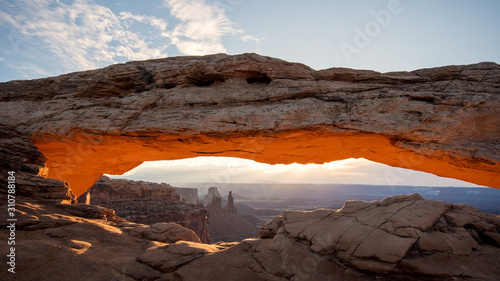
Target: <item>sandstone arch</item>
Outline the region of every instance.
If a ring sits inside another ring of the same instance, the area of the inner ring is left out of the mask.
[[[47,158],[48,176],[69,182],[74,193],[80,195],[104,173],[117,174],[127,171],[145,161],[166,160],[208,155],[240,157],[268,163],[322,163],[354,157],[454,178],[500,189],[500,66],[494,63],[485,63],[463,66],[451,66],[407,72],[380,73],[371,71],[338,68],[316,71],[304,65],[251,54],[232,56],[220,54],[201,57],[178,57],[114,65],[103,69],[69,74],[57,77],[26,81],[13,81],[0,84],[0,108],[3,123],[13,126],[30,137]]]

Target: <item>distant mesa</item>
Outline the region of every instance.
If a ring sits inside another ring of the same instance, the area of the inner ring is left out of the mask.
[[[210,187],[207,193],[202,200],[202,203],[206,206],[213,201],[213,197],[221,198],[219,199],[224,200],[219,192],[217,187]]]
[[[182,202],[188,203],[191,204],[200,204],[200,202],[198,196],[198,189],[196,188],[176,187],[172,187],[181,197]]]

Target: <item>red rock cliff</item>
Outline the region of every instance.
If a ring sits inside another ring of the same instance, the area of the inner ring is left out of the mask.
[[[207,210],[200,204],[191,204],[183,202],[181,197],[171,185],[163,183],[161,184],[149,182],[118,179],[113,179],[103,176],[89,189],[91,204],[97,205],[116,210],[117,215],[133,222],[152,225],[161,222],[173,222],[190,229],[193,230],[203,243],[209,243],[209,232],[207,214]]]

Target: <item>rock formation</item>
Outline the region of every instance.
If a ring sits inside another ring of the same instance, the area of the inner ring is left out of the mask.
[[[17,257],[16,280],[187,280],[234,280],[235,275],[240,280],[410,280],[483,280],[496,281],[500,273],[498,258],[500,254],[500,217],[483,213],[472,207],[427,200],[415,194],[407,196],[397,196],[374,202],[348,201],[341,210],[318,210],[311,212],[287,211],[261,230],[261,239],[249,239],[236,243],[201,244],[193,232],[175,224],[161,223],[150,226],[123,221],[104,208],[85,204],[53,204],[19,201],[16,239],[23,242],[16,245]],[[0,216],[0,239],[5,241],[9,235],[4,212]],[[8,253],[8,243],[0,243],[1,253]],[[0,262],[6,264],[7,256],[2,254]],[[3,200],[0,208],[6,207]]]
[[[221,198],[216,196],[212,196],[212,202],[209,203],[206,207],[209,214],[221,213],[223,209],[222,208],[222,202]]]
[[[89,189],[92,204],[101,206],[115,210],[118,216],[133,222],[152,225],[162,222],[172,222],[193,230],[203,243],[209,243],[209,231],[207,215],[207,210],[200,204],[191,204],[182,202],[182,198],[175,189],[168,184],[163,183],[161,184],[149,182],[118,179],[113,179],[103,176]]]
[[[86,205],[90,204],[90,193],[88,189],[86,192],[81,195],[77,198],[77,203],[88,204]]]
[[[196,188],[173,187],[178,194],[181,195],[182,199],[182,201],[187,203],[194,204],[199,204],[198,191],[198,189]]]
[[[7,202],[7,195],[8,191],[7,186],[8,172],[14,172],[14,189],[15,193],[10,193],[11,195],[27,197],[49,203],[72,203],[76,202],[76,197],[66,183],[59,180],[46,178],[47,174],[47,169],[45,165],[46,158],[44,156],[30,140],[28,137],[20,133],[14,128],[0,123],[0,156],[2,160],[0,167],[0,171],[3,180],[0,194],[3,202]]]
[[[252,54],[232,56],[219,54],[200,57],[177,57],[113,65],[106,68],[35,80],[0,83],[0,108],[2,123],[12,126],[32,139],[47,158],[48,176],[68,182],[76,195],[82,195],[102,174],[121,174],[145,161],[176,159],[208,155],[240,157],[266,163],[321,163],[350,158],[363,158],[393,166],[413,169],[493,187],[500,188],[500,94],[500,66],[494,63],[442,67],[405,72],[380,73],[372,71],[337,68],[316,71],[304,65]]]
[[[177,270],[176,274],[180,280],[231,280],[235,276],[242,280],[416,280],[497,280],[500,273],[498,265],[500,254],[500,216],[485,214],[472,207],[460,204],[455,205],[438,201],[425,200],[417,194],[390,197],[380,201],[367,202],[359,201],[347,201],[341,210],[330,210],[322,209],[311,212],[297,211],[288,211],[265,226],[260,233],[262,239],[248,239],[226,250],[204,256]]]
[[[16,269],[16,280],[201,280],[233,280],[236,275],[241,280],[469,280],[497,280],[500,273],[498,265],[500,254],[500,216],[486,214],[466,205],[424,200],[419,195],[397,196],[374,202],[348,201],[341,210],[318,210],[311,212],[288,211],[261,229],[260,238],[250,239],[237,243],[201,244],[194,232],[173,223],[160,223],[150,226],[128,222],[116,216],[113,210],[93,205],[56,203],[55,196],[61,194],[59,188],[51,189],[44,188],[42,193],[33,193],[31,197],[16,196]],[[21,171],[32,165],[30,171],[24,170],[23,180],[18,182],[21,195],[25,186],[32,187],[45,182],[53,183],[58,181],[41,177],[34,173],[41,167],[27,155],[39,155],[26,139],[19,135],[0,143],[4,159],[2,167],[18,167]],[[0,212],[0,240],[7,242],[12,233],[7,227],[7,212]],[[7,210],[6,194],[0,193],[0,209]],[[6,243],[0,243],[0,253],[11,253],[11,247]],[[60,201],[72,201],[68,188],[66,197],[58,197]],[[4,254],[0,258],[4,265],[11,259]]]
[[[206,206],[208,206],[208,204],[213,202],[213,198],[216,197],[221,199],[221,205],[222,203],[222,196],[219,192],[217,187],[210,187],[208,190],[207,194],[205,196],[202,200],[202,203]]]
[[[472,207],[422,199],[419,195],[396,196],[373,202],[347,202],[341,210],[288,211],[261,229],[261,237],[236,243],[201,244],[193,232],[179,225],[168,223],[145,225],[125,221],[108,208],[84,204],[71,204],[93,184],[103,173],[114,174],[124,172],[148,160],[167,160],[205,155],[236,156],[268,163],[320,163],[352,157],[361,157],[390,165],[424,171],[500,188],[499,141],[500,67],[493,63],[445,67],[408,72],[382,73],[337,68],[315,71],[305,66],[251,54],[236,56],[221,55],[173,58],[115,65],[102,69],[37,80],[0,83],[0,136],[1,172],[16,171],[16,280],[234,280],[235,276],[240,280],[499,280],[500,217],[483,213]],[[0,241],[7,241],[12,235],[7,226],[7,212],[0,212]],[[8,210],[6,189],[0,191],[0,210]],[[0,243],[0,253],[13,252],[8,243]],[[3,254],[0,263],[6,265],[10,258]]]
[[[91,202],[95,203],[104,204],[111,201],[129,200],[138,199],[160,199],[166,202],[181,202],[181,197],[171,185],[164,183],[159,183],[121,179],[111,179],[106,176],[101,176],[90,189],[91,198]]]
[[[208,217],[208,221],[211,243],[223,241],[229,242],[236,241],[240,241],[244,239],[258,236],[258,230],[259,228],[249,221],[237,214],[234,204],[234,199],[230,190],[226,206],[222,207],[222,199],[217,187],[211,187],[204,199],[204,201],[211,197],[211,202],[207,204]]]
[[[224,207],[223,212],[228,213],[237,213],[237,211],[234,204],[234,199],[232,195],[232,191],[229,191],[228,198],[228,202],[226,206]]]

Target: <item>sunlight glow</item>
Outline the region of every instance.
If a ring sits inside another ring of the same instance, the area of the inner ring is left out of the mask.
[[[343,184],[392,185],[437,186],[477,187],[479,186],[466,182],[448,178],[443,178],[432,174],[406,169],[396,168],[383,164],[372,162],[362,158],[357,159],[353,158],[321,164],[280,164],[272,165],[247,159],[227,157],[217,157],[211,156],[165,161],[156,161],[146,162],[120,176],[110,176],[114,178],[123,178],[135,180],[143,180],[157,182],[165,182],[182,186],[194,183],[215,183],[219,184],[238,183],[295,183],[328,184],[336,183]]]

